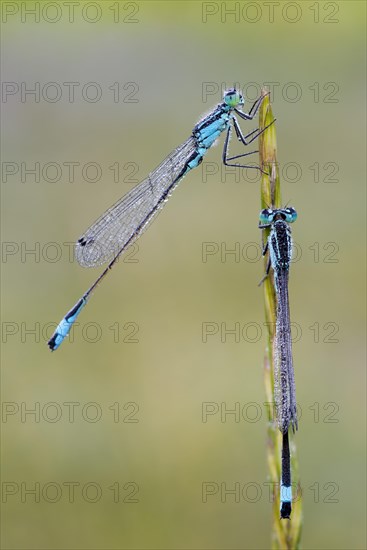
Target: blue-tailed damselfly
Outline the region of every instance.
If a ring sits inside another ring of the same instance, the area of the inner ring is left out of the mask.
[[[292,502],[291,471],[290,461],[289,438],[288,432],[291,425],[293,431],[298,428],[297,417],[295,387],[292,350],[288,288],[289,272],[292,253],[292,243],[291,230],[289,224],[297,220],[297,214],[294,208],[288,207],[283,209],[274,209],[268,208],[261,211],[260,216],[259,229],[270,228],[270,232],[263,251],[264,255],[269,251],[269,257],[265,277],[269,274],[271,266],[273,270],[277,304],[275,334],[273,342],[274,379],[275,409],[278,427],[282,434],[282,469],[280,489],[280,518],[290,518]]]
[[[91,225],[76,243],[75,254],[80,266],[92,267],[109,262],[107,267],[92,285],[65,316],[57,327],[48,344],[52,351],[56,350],[68,334],[77,317],[93,292],[122,254],[141,234],[163,206],[181,179],[191,170],[201,163],[205,154],[222,132],[227,131],[222,157],[223,163],[228,166],[235,166],[241,168],[261,168],[257,166],[250,166],[231,162],[257,152],[253,151],[228,158],[228,148],[232,124],[239,141],[246,146],[253,142],[266,128],[254,130],[243,136],[236,115],[245,120],[253,120],[265,95],[257,99],[248,113],[242,112],[241,108],[244,104],[244,99],[241,93],[235,89],[231,89],[224,93],[223,102],[219,104],[195,126],[190,137],[178,147],[145,179],[124,196]]]

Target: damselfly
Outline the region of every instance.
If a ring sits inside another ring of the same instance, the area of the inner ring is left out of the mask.
[[[297,429],[297,418],[295,388],[290,321],[288,289],[289,271],[292,253],[292,243],[291,230],[289,224],[297,220],[297,212],[291,207],[281,209],[272,209],[268,208],[261,211],[260,216],[259,229],[270,228],[270,232],[263,251],[264,256],[269,250],[269,258],[265,277],[269,274],[271,266],[273,270],[277,305],[275,334],[273,343],[274,375],[275,409],[278,427],[282,434],[283,441],[282,456],[282,475],[280,489],[280,510],[281,518],[290,518],[292,497],[290,457],[288,432],[290,425],[293,430]]]
[[[224,93],[223,102],[219,104],[195,126],[190,137],[178,147],[145,179],[124,196],[91,225],[76,243],[75,254],[80,266],[92,267],[109,262],[107,267],[92,285],[65,316],[57,327],[48,344],[52,351],[57,349],[68,334],[77,317],[93,292],[122,254],[141,234],[161,209],[181,179],[191,170],[201,163],[205,154],[222,132],[227,131],[222,156],[223,163],[228,166],[235,166],[241,168],[255,168],[261,170],[259,166],[250,166],[233,161],[257,152],[253,151],[230,157],[227,155],[232,125],[239,141],[246,146],[253,142],[267,127],[261,130],[255,129],[244,136],[235,115],[245,120],[253,120],[265,96],[263,95],[256,100],[248,113],[242,112],[241,108],[244,104],[244,99],[241,93],[234,88]]]

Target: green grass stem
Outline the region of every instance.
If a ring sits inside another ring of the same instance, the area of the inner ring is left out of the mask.
[[[273,491],[272,520],[272,549],[299,549],[302,527],[302,501],[300,497],[299,475],[295,444],[293,434],[289,432],[290,442],[292,475],[293,497],[291,520],[280,520],[279,501],[279,487],[281,472],[281,452],[282,438],[275,419],[275,411],[273,345],[276,317],[276,297],[272,270],[263,283],[264,294],[265,314],[268,331],[268,338],[264,360],[264,376],[266,400],[269,404],[267,409],[268,415],[267,444],[267,457],[270,479],[272,483]],[[281,198],[279,167],[277,161],[276,130],[275,122],[259,138],[259,145],[260,165],[265,172],[261,176],[261,208],[278,208],[282,207]],[[264,128],[274,120],[273,114],[270,102],[270,96],[266,95],[262,103],[259,114],[259,127]],[[265,229],[264,239],[268,237],[269,229]],[[267,256],[264,261],[264,268],[266,270]],[[299,490],[295,491],[296,483]],[[264,96],[267,91],[263,91]]]

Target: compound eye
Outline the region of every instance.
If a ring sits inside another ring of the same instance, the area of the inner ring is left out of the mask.
[[[288,223],[292,223],[297,220],[298,215],[295,209],[291,207],[290,207],[286,209],[285,210],[286,220]]]
[[[272,209],[266,208],[268,209],[265,209],[260,212],[259,219],[261,224],[268,224],[272,222],[274,217],[274,212]]]

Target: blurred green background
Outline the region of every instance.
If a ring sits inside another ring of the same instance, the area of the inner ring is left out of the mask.
[[[52,355],[45,344],[55,325],[102,270],[84,270],[69,258],[69,247],[91,222],[189,136],[196,121],[221,100],[222,90],[236,82],[243,88],[249,107],[264,83],[271,83],[273,107],[277,121],[278,157],[281,165],[283,201],[296,206],[300,217],[292,230],[297,249],[290,285],[297,395],[302,414],[296,439],[304,501],[303,548],[365,548],[365,227],[365,2],[279,2],[272,9],[267,2],[76,2],[73,16],[66,2],[40,2],[39,16],[28,13],[35,3],[3,2],[2,45],[3,112],[2,121],[2,406],[2,547],[11,549],[134,548],[240,549],[270,547],[271,506],[267,484],[265,396],[263,382],[263,359],[266,342],[262,290],[256,286],[263,273],[258,227],[259,179],[255,173],[224,171],[221,166],[222,141],[207,156],[204,164],[185,178],[161,215],[139,242],[139,249],[114,269],[82,314],[74,338]],[[202,408],[210,401],[214,413],[202,421]],[[203,260],[204,243],[212,243],[214,253]],[[213,494],[203,498],[203,484],[209,482]],[[202,341],[206,322],[214,333]],[[225,332],[236,326],[241,331],[238,338]],[[39,86],[38,98],[23,92]],[[240,495],[225,494],[237,484]],[[255,129],[256,123],[241,123],[242,128]],[[224,413],[237,407],[237,415]],[[75,98],[69,97],[73,81]],[[39,175],[26,172],[35,167]]]

